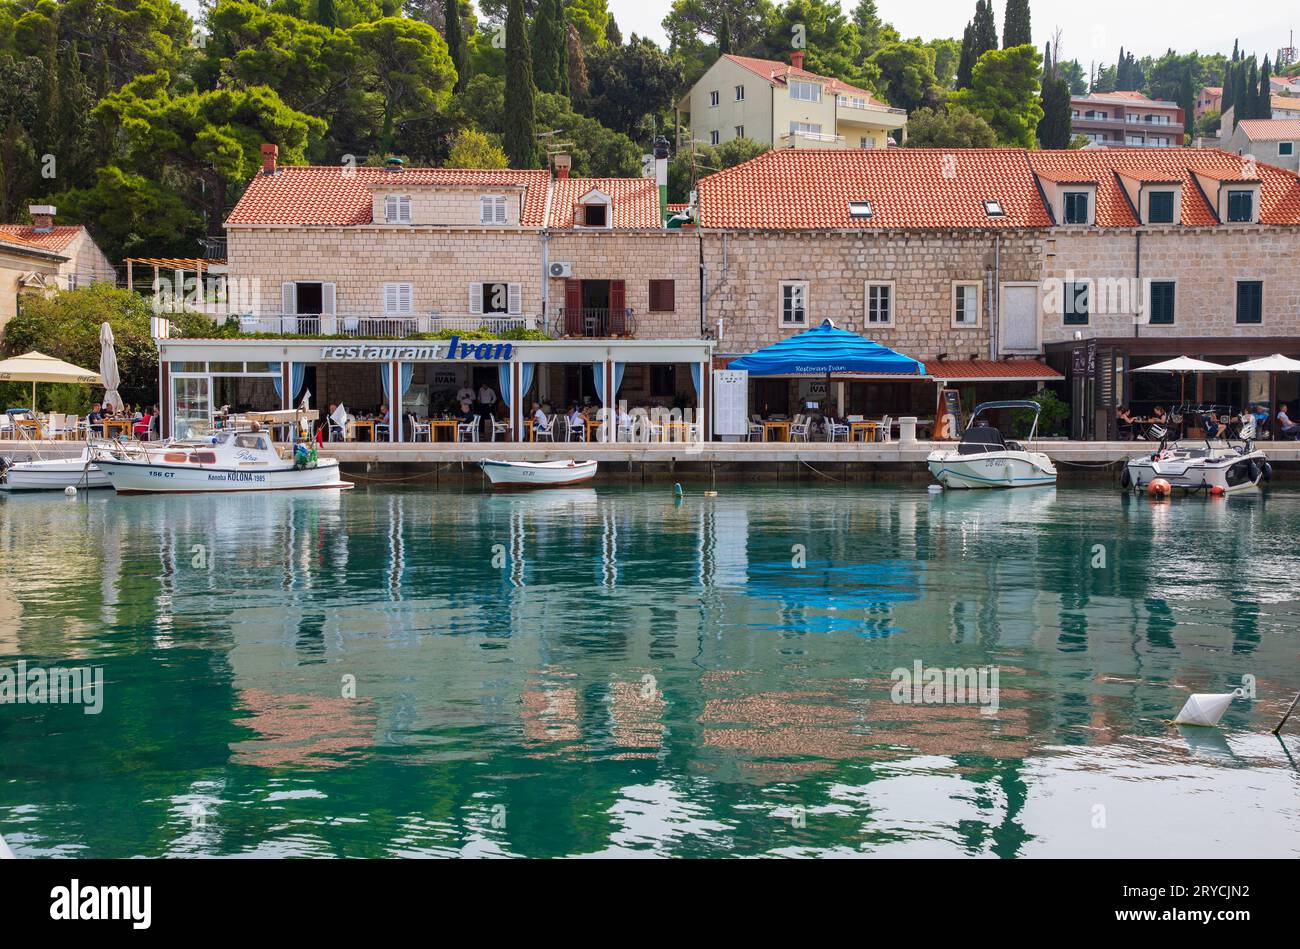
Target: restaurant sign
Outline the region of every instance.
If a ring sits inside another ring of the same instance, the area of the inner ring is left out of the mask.
[[[424,361],[450,361],[469,360],[499,362],[510,361],[514,355],[513,344],[490,340],[473,340],[463,341],[456,335],[444,344],[440,342],[424,345],[378,345],[374,344],[325,346],[321,348],[320,359],[326,361],[401,361],[405,362]]]

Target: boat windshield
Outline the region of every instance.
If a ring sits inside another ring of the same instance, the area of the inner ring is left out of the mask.
[[[960,454],[972,454],[1005,450],[1005,445],[999,429],[984,425],[977,425],[963,432],[958,449]]]

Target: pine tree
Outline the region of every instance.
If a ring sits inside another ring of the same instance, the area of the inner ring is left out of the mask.
[[[510,160],[511,167],[521,169],[537,167],[535,92],[523,0],[509,0],[506,19],[506,67],[503,124],[503,148]]]
[[[1007,48],[1032,43],[1032,36],[1029,4],[1028,0],[1008,0],[1004,16],[1003,39],[1003,48]]]
[[[458,92],[463,90],[470,76],[470,61],[463,23],[459,14],[459,0],[445,0],[445,18],[444,37],[447,44],[452,62],[458,75],[453,91]]]
[[[614,17],[611,12],[608,18],[606,25],[605,32],[606,44],[616,47],[623,45],[623,37]]]
[[[730,21],[728,12],[724,9],[717,39],[718,45],[718,51],[720,55],[732,53],[732,41],[730,31]]]
[[[993,11],[992,0],[977,0],[975,16],[973,22],[973,36],[971,62],[973,71],[974,66],[985,52],[999,48],[998,35]]]
[[[973,51],[973,26],[969,21],[964,30],[955,81],[955,85],[957,89],[969,88],[971,83],[971,75],[973,67],[972,55]]]
[[[538,91],[552,93],[559,92],[562,84],[559,69],[559,47],[564,37],[562,0],[540,0],[533,26],[531,40],[531,50],[534,82]]]
[[[318,0],[316,11],[316,21],[321,25],[331,29],[335,29],[339,27],[339,20],[336,6],[334,0]]]
[[[567,53],[568,59],[568,85],[570,98],[576,107],[587,99],[588,88],[588,76],[585,64],[585,56],[580,35],[574,25],[570,22],[568,29]]]

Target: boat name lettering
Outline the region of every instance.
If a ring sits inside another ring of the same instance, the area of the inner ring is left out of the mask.
[[[209,473],[208,478],[209,482],[251,482],[260,483],[266,480],[265,475],[252,472],[248,472],[234,471],[236,472],[214,473]]]

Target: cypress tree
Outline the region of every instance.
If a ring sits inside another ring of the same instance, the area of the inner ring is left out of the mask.
[[[615,47],[623,45],[623,40],[621,31],[616,22],[614,17],[611,12],[608,18],[605,30],[605,36],[607,44]]]
[[[560,91],[561,83],[559,72],[559,42],[562,37],[562,7],[559,11],[560,22],[555,19],[560,0],[540,0],[532,29],[531,48],[534,82],[538,91],[553,93]]]
[[[1003,39],[1003,49],[1032,43],[1032,37],[1030,11],[1028,0],[1008,0],[1004,16]]]
[[[1239,98],[1243,105],[1243,109],[1238,109],[1239,119],[1252,118],[1258,117],[1258,97],[1257,93],[1258,83],[1258,71],[1255,59],[1252,55],[1247,63],[1246,79],[1244,88],[1238,87]]]
[[[1234,88],[1236,65],[1235,58],[1226,64],[1222,80],[1222,93],[1220,107],[1222,116],[1234,105]]]
[[[316,21],[321,25],[333,29],[339,28],[339,22],[337,10],[334,0],[318,0],[316,11]]]
[[[580,35],[571,22],[567,27],[568,33],[567,51],[568,61],[568,84],[570,99],[576,106],[585,100],[588,92],[588,76],[585,64],[585,56]]]
[[[732,41],[730,31],[729,13],[724,9],[717,39],[719,55],[732,53]]]
[[[1071,98],[1069,83],[1059,73],[1052,44],[1048,43],[1045,48],[1044,71],[1040,96],[1040,103],[1044,113],[1037,129],[1040,146],[1045,149],[1068,149],[1072,137]]]
[[[1272,119],[1271,102],[1271,67],[1269,58],[1266,53],[1261,69],[1256,117],[1266,119]]]
[[[973,21],[971,70],[985,52],[999,48],[998,35],[993,11],[992,0],[977,0],[975,16]]]
[[[973,51],[973,26],[969,21],[964,30],[955,80],[955,85],[957,89],[970,88],[973,65],[972,55]]]
[[[459,0],[445,0],[445,20],[444,35],[457,76],[454,91],[461,92],[469,79],[470,62],[464,30],[460,15]]]
[[[503,146],[512,168],[523,169],[537,167],[535,92],[523,0],[509,0],[506,21],[506,66],[503,125]]]

